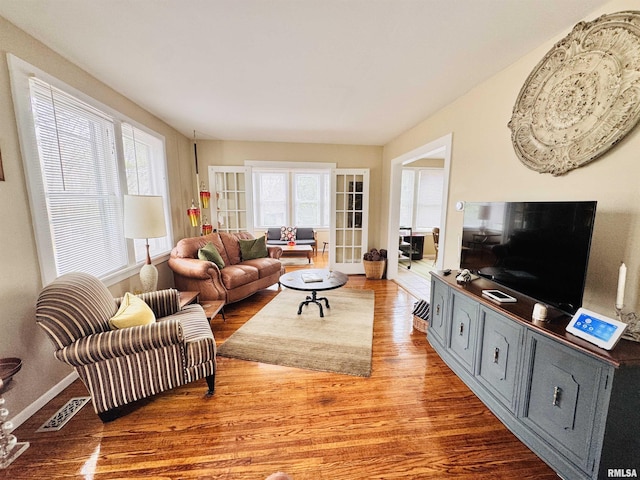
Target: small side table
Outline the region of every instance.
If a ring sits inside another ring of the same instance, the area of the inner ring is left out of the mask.
[[[198,303],[199,291],[179,291],[179,303],[180,309],[187,305],[194,303]]]
[[[211,320],[219,313],[221,313],[224,322],[226,322],[225,314],[224,309],[225,302],[221,300],[215,301],[206,301],[200,304],[203,308],[208,319]]]
[[[216,300],[206,301],[202,303],[199,302],[199,292],[195,291],[180,291],[180,308],[193,303],[200,303],[204,310],[208,320],[212,320],[220,312],[225,322],[226,322],[224,311],[225,302],[222,300]]]

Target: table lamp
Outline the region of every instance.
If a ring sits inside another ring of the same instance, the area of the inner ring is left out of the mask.
[[[146,244],[146,263],[142,268],[140,272],[140,278],[143,291],[146,292],[155,291],[157,288],[158,272],[156,267],[152,264],[149,252],[149,238],[157,238],[166,236],[166,229],[163,202],[163,198],[159,196],[129,195],[124,195],[124,234],[126,238],[139,239],[145,238]]]

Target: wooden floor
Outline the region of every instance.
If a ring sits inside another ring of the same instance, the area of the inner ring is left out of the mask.
[[[19,441],[30,441],[31,447],[7,469],[0,471],[0,478],[140,478],[263,479],[275,471],[286,471],[296,480],[410,479],[451,478],[485,479],[556,479],[554,472],[511,434],[449,369],[428,344],[424,334],[413,330],[411,311],[415,299],[393,282],[353,276],[345,288],[373,289],[376,293],[372,377],[364,378],[274,366],[219,357],[215,397],[205,399],[206,382],[202,380],[140,402],[123,417],[103,425],[89,403],[59,432],[35,433],[38,428],[70,398],[87,395],[82,383],[76,382],[15,431]],[[226,323],[218,316],[211,324],[219,345],[278,293],[275,287],[225,309]],[[321,254],[314,258],[316,268],[324,266]]]

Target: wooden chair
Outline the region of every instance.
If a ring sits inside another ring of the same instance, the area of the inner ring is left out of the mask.
[[[439,234],[440,230],[439,227],[433,227],[432,230],[433,239],[435,252],[434,265],[436,264],[438,259],[439,245]]]

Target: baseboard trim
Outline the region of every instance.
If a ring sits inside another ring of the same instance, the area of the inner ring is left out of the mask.
[[[14,429],[18,427],[36,413],[77,379],[79,378],[77,373],[74,371],[57,384],[55,385],[39,398],[11,419]]]

